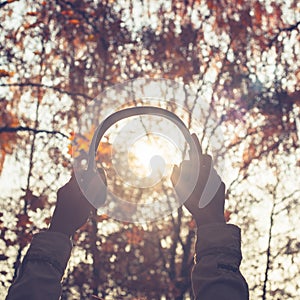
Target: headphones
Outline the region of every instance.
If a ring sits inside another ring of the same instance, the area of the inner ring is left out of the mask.
[[[93,136],[92,141],[89,148],[88,161],[88,167],[87,171],[94,172],[96,169],[96,160],[95,160],[98,147],[101,140],[106,131],[113,125],[119,121],[133,116],[144,115],[153,115],[163,117],[169,120],[175,124],[180,130],[184,136],[186,141],[188,144],[190,149],[190,153],[195,154],[197,153],[197,149],[189,131],[187,127],[179,117],[173,113],[165,109],[157,107],[151,106],[142,106],[140,107],[132,107],[121,110],[114,113],[108,116],[97,128]]]

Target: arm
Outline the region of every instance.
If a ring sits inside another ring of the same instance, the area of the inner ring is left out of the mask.
[[[6,300],[17,300],[28,299],[37,300],[41,299],[50,300],[59,299],[61,292],[61,281],[71,253],[72,245],[69,237],[63,233],[47,231],[36,234],[33,238],[30,247],[25,256],[18,272],[18,276],[10,288]]]
[[[198,227],[196,247],[195,264],[192,273],[192,285],[195,299],[202,299],[243,300],[249,299],[248,286],[244,278],[240,272],[239,268],[242,257],[240,247],[240,229],[236,226],[228,224],[215,223],[204,225]]]
[[[191,194],[185,200],[186,191],[188,186],[185,182],[184,177],[192,167],[197,165],[193,160],[193,154],[190,161],[184,161],[179,168],[175,166],[172,176],[172,181],[178,196],[193,216],[197,224],[197,234],[195,262],[192,272],[192,286],[195,299],[208,300],[214,299],[231,300],[245,300],[249,299],[247,283],[239,270],[242,257],[241,252],[241,242],[240,229],[234,225],[226,224],[224,216],[225,190],[225,185],[221,180],[213,166],[211,157],[207,155],[203,155],[197,137],[193,135],[194,141],[198,149],[198,156],[200,160],[200,168],[197,183]],[[207,205],[202,205],[202,201]]]
[[[10,288],[6,300],[26,299],[37,300],[50,300],[59,299],[61,292],[61,281],[71,253],[72,247],[71,238],[75,231],[86,222],[93,208],[91,204],[84,197],[77,183],[75,176],[73,175],[68,183],[58,190],[56,207],[48,231],[42,232],[35,235],[18,271],[18,276]],[[97,183],[92,181],[88,183],[88,188],[93,189]],[[104,204],[106,197],[106,190],[100,196]],[[85,171],[81,175],[85,177]],[[102,171],[101,176],[105,176]]]

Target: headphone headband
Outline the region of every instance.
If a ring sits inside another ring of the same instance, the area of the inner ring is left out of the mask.
[[[107,117],[97,128],[94,134],[89,150],[89,155],[88,170],[95,170],[95,158],[98,147],[101,140],[106,131],[114,124],[121,120],[134,116],[141,115],[152,115],[164,117],[174,123],[180,130],[184,136],[189,145],[191,153],[197,153],[197,150],[189,131],[187,127],[179,117],[173,113],[165,109],[157,107],[151,106],[142,106],[140,107],[132,107],[121,110],[114,113]]]

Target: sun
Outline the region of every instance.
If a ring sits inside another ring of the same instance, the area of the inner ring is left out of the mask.
[[[169,177],[171,174],[173,166],[176,162],[180,160],[181,152],[177,148],[170,140],[163,136],[150,134],[152,135],[146,135],[136,141],[130,148],[128,152],[128,159],[129,165],[134,173],[138,176],[142,178],[149,177],[154,177],[158,179],[162,179],[164,177]]]

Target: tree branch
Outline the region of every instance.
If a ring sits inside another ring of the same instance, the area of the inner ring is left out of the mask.
[[[18,1],[16,0],[14,1],[5,1],[0,3],[0,8],[4,7],[4,6],[13,2]]]
[[[60,135],[65,138],[69,138],[67,135],[59,131],[53,130],[38,129],[29,127],[20,126],[16,127],[12,127],[4,126],[5,127],[0,127],[0,134],[4,132],[12,132],[25,131],[32,132],[36,134],[43,133],[55,135]]]
[[[16,86],[21,87],[27,87],[25,86],[44,88],[51,89],[60,93],[66,94],[70,96],[78,96],[83,97],[89,100],[93,100],[94,98],[82,93],[76,93],[64,90],[60,88],[43,84],[30,82],[25,82],[27,83],[0,83],[0,87],[12,87]]]
[[[289,31],[290,32],[297,28],[300,24],[300,21],[299,21],[293,25],[291,25],[291,26],[279,29],[278,33],[270,40],[268,47],[271,47],[272,45],[281,33],[285,31]]]

